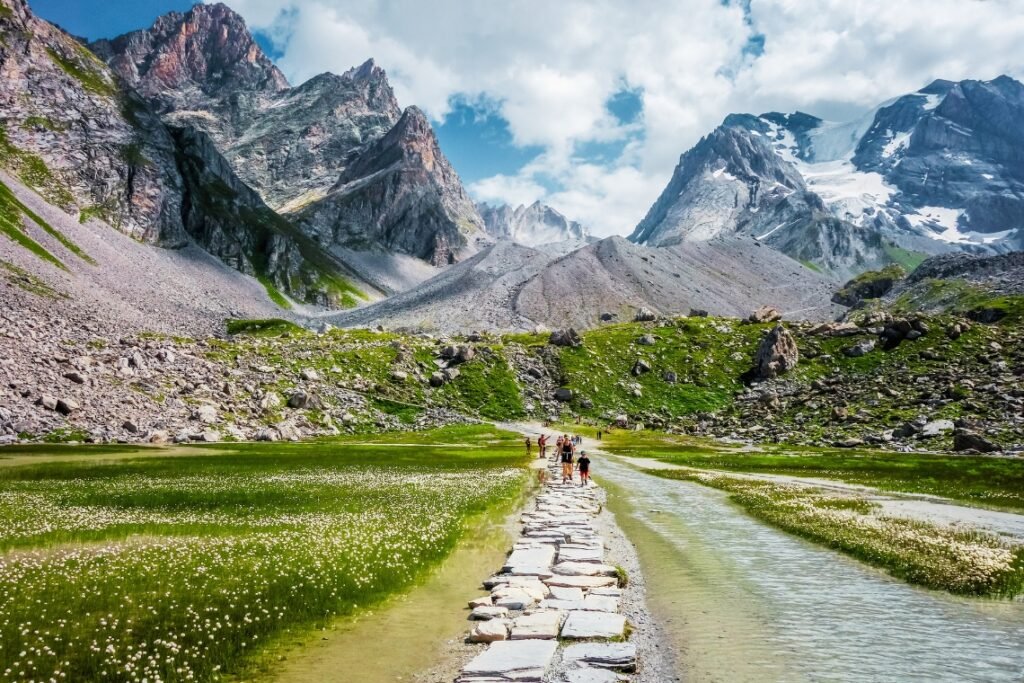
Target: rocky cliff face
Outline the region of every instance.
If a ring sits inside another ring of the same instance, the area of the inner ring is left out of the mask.
[[[198,5],[185,14],[169,13],[148,29],[94,44],[94,49],[127,81],[150,99],[166,121],[178,126],[189,125],[208,133],[238,175],[273,208],[294,218],[303,231],[327,248],[398,251],[439,265],[457,260],[482,236],[483,225],[453,169],[441,153],[429,123],[418,109],[401,111],[383,70],[371,60],[339,76],[326,72],[293,89],[257,46],[241,18],[224,5]]]
[[[40,193],[50,203],[85,220],[97,218],[142,242],[176,248],[194,242],[239,271],[258,277],[301,300],[326,305],[351,304],[354,293],[331,258],[270,209],[236,175],[206,135],[189,128],[168,128],[143,100],[88,49],[57,28],[33,16],[24,0],[0,0],[0,165]],[[206,62],[201,68],[219,73],[222,65]],[[182,72],[165,69],[162,77],[173,80]],[[201,69],[193,58],[190,68]]]
[[[510,240],[531,247],[570,241],[588,241],[592,239],[587,228],[576,221],[572,221],[553,208],[538,201],[528,206],[522,205],[515,208],[508,205],[490,206],[486,204],[478,204],[477,208],[484,222],[485,229],[493,238]]]
[[[169,246],[180,246],[186,238],[180,218],[181,182],[174,163],[174,143],[160,122],[136,96],[122,90],[110,71],[76,40],[52,25],[35,17],[24,0],[0,0],[0,164],[57,206],[72,214],[80,211],[87,216],[99,216],[137,239]]]
[[[394,128],[366,148],[345,171],[324,199],[311,205],[297,216],[298,223],[324,244],[335,243],[357,248],[378,246],[415,256],[437,266],[453,263],[462,255],[488,242],[475,207],[464,190],[454,170],[441,152],[429,122],[417,107],[409,107]]]
[[[792,114],[730,115],[719,128],[682,156],[668,187],[630,238],[652,246],[698,240],[724,232],[748,232],[791,255],[846,274],[886,262],[898,248],[927,253],[954,251],[994,252],[1024,248],[1024,118],[1024,86],[1005,75],[992,81],[936,81],[921,90],[884,103],[857,120],[843,123],[828,122],[801,112]]]

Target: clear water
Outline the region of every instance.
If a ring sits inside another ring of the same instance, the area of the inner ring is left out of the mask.
[[[648,582],[648,599],[655,614],[665,623],[687,681],[953,681],[1024,682],[1024,602],[968,599],[912,587],[856,561],[760,523],[726,500],[724,493],[687,482],[672,481],[648,475],[611,458],[601,458],[600,473],[609,490],[609,503],[638,547]]]

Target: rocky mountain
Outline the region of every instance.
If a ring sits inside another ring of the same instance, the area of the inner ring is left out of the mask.
[[[693,308],[719,315],[745,316],[756,306],[766,304],[779,308],[788,318],[815,319],[835,316],[841,309],[828,303],[834,284],[795,261],[746,237],[721,237],[681,248],[652,249],[630,243],[621,237],[609,237],[563,256],[556,251],[532,249],[504,239],[410,290],[365,307],[328,316],[326,320],[341,327],[383,325],[390,329],[459,333],[475,330],[530,330],[539,326],[589,328],[609,320],[631,321],[640,308],[664,315],[688,314]]]
[[[166,126],[134,91],[125,87],[106,65],[74,38],[33,15],[24,0],[0,0],[0,165],[55,206],[84,220],[98,219],[144,243],[179,249],[193,242],[241,272],[261,279],[270,291],[283,290],[299,300],[326,305],[350,304],[355,292],[341,274],[341,265],[273,212],[237,176],[203,134],[184,128]]]
[[[430,124],[417,108],[400,109],[383,70],[371,60],[340,75],[325,73],[293,88],[257,45],[241,17],[222,4],[197,5],[185,13],[169,13],[149,27],[91,46],[122,78],[147,98],[166,123],[204,130],[241,179],[325,249],[395,252],[420,258],[434,265],[445,265],[475,252],[478,242],[488,241],[479,215],[439,147]]]
[[[484,222],[485,228],[489,234],[497,239],[505,239],[530,247],[567,242],[585,242],[594,241],[586,227],[575,221],[570,220],[553,208],[537,201],[528,206],[522,205],[515,208],[508,205],[493,206],[483,203],[477,204],[477,208]]]
[[[951,251],[1000,252],[1024,247],[1024,119],[1024,85],[1003,75],[991,81],[936,81],[919,91],[883,103],[857,120],[837,124],[804,113],[727,116],[723,124],[682,156],[669,184],[629,239],[653,246],[699,241],[718,234],[747,233],[795,257],[846,276],[905,256],[906,250],[931,254]]]

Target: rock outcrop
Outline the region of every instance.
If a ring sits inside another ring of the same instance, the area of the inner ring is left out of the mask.
[[[770,379],[793,369],[799,361],[799,351],[795,340],[788,330],[781,324],[778,324],[764,336],[757,350],[754,361],[754,379]]]

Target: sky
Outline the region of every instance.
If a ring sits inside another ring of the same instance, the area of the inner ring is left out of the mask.
[[[401,105],[418,104],[432,119],[442,147],[476,200],[517,205],[541,199],[600,236],[630,233],[669,180],[679,156],[732,112],[805,111],[834,121],[855,117],[886,99],[921,88],[934,79],[989,79],[1001,74],[1024,78],[1024,0],[506,0],[499,2],[457,0],[229,0],[294,85],[322,71],[341,72],[372,57],[386,70]],[[148,25],[159,14],[191,4],[174,0],[29,0],[38,14],[92,40]]]

